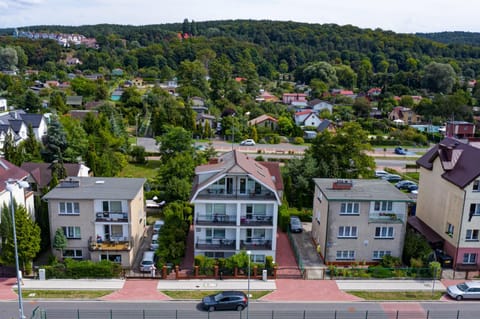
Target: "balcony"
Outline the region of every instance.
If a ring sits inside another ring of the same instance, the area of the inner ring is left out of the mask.
[[[382,223],[404,223],[405,221],[406,216],[404,213],[384,212],[370,212],[369,215],[369,222],[373,222],[373,223],[377,222]]]
[[[113,237],[109,240],[95,240],[91,237],[88,242],[90,251],[129,251],[133,246],[133,242],[126,237]]]
[[[247,218],[247,216],[241,216],[241,225],[244,226],[272,226],[273,224],[273,216],[259,215],[252,215],[251,218]]]
[[[254,191],[246,193],[234,192],[228,193],[223,189],[207,189],[200,192],[197,198],[200,199],[215,199],[230,200],[228,199],[235,200],[275,200],[276,198],[273,192],[268,190],[257,192]]]
[[[215,239],[205,240],[197,240],[196,245],[195,244],[196,249],[207,250],[236,250],[236,240],[230,239],[217,239],[213,238]]]
[[[121,222],[123,223],[128,222],[128,213],[118,212],[97,212],[96,215],[96,222]]]
[[[241,240],[240,243],[240,249],[245,250],[271,250],[272,245],[270,240],[266,240],[263,238],[251,238],[253,239]]]
[[[236,216],[227,215],[223,214],[217,214],[213,215],[198,215],[196,219],[196,225],[217,226],[232,226],[236,225]]]

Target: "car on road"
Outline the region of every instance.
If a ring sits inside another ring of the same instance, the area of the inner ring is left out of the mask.
[[[209,312],[217,310],[234,310],[241,311],[248,306],[248,298],[244,292],[238,291],[224,291],[219,293],[202,298],[202,305],[204,309],[209,311]]]
[[[290,225],[289,223],[290,231],[293,233],[301,233],[303,230],[302,224],[300,219],[296,216],[291,216],[290,219]]]
[[[252,139],[245,139],[247,140],[243,140],[240,144],[240,145],[247,146],[255,146],[256,144],[254,140]]]
[[[398,155],[407,155],[407,151],[401,147],[397,147],[394,149],[394,153]]]
[[[387,175],[386,175],[382,177],[381,178],[381,179],[386,180],[390,182],[398,182],[402,180],[401,176],[396,174],[389,174]]]
[[[408,188],[413,186],[413,185],[417,186],[418,185],[414,182],[407,180],[403,180],[398,182],[395,184],[395,187],[399,189],[403,189],[407,190]]]
[[[459,301],[465,299],[480,299],[480,281],[470,281],[472,282],[468,282],[460,283],[456,285],[449,286],[447,289],[447,294],[451,297]]]

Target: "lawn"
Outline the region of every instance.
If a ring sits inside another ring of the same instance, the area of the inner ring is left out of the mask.
[[[210,295],[220,292],[221,291],[205,290],[186,290],[182,291],[174,290],[168,291],[160,291],[175,300],[200,300],[204,297]],[[270,293],[272,291],[250,291],[251,299],[257,299],[262,297]],[[246,291],[243,292],[247,293]]]
[[[444,292],[435,291],[432,295],[432,291],[400,291],[396,292],[390,291],[347,291],[347,293],[357,296],[366,300],[402,300],[406,301],[411,300],[439,300],[444,294]]]
[[[42,299],[96,299],[105,296],[114,292],[114,290],[27,290],[23,289],[22,294],[23,298]]]
[[[157,170],[160,165],[160,160],[148,160],[147,164],[140,164],[130,163],[119,173],[118,177],[134,177],[153,178],[157,176]]]

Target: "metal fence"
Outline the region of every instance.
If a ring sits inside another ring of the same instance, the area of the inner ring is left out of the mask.
[[[241,312],[220,311],[216,312],[197,311],[187,310],[165,310],[161,309],[153,310],[118,310],[113,309],[107,310],[68,310],[64,309],[54,310],[44,310],[37,308],[30,319],[221,319],[219,318],[240,319],[467,319],[478,318],[478,313],[471,311],[459,311],[461,310],[449,311],[442,310],[434,311],[351,311],[344,310],[318,311],[301,310],[297,311],[249,311],[245,310]]]
[[[289,240],[291,245],[299,268],[303,278],[304,274],[304,267],[302,259],[300,255],[297,247],[294,240],[293,241],[292,235],[289,228],[288,226],[287,232]]]

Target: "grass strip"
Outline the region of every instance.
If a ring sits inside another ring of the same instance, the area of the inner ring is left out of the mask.
[[[22,294],[23,298],[29,299],[96,299],[105,296],[114,292],[116,290],[35,290],[28,290],[22,289]]]
[[[180,300],[186,300],[184,299],[193,300],[200,300],[204,297],[214,294],[218,293],[221,291],[207,290],[167,290],[163,291],[164,290],[160,291],[173,299]],[[254,300],[262,297],[272,292],[267,290],[268,291],[250,291],[251,298],[250,299]],[[244,293],[248,293],[245,290]]]
[[[436,291],[432,294],[432,291],[345,291],[348,293],[367,300],[406,300],[404,301],[413,300],[439,300],[444,294],[444,292]]]

